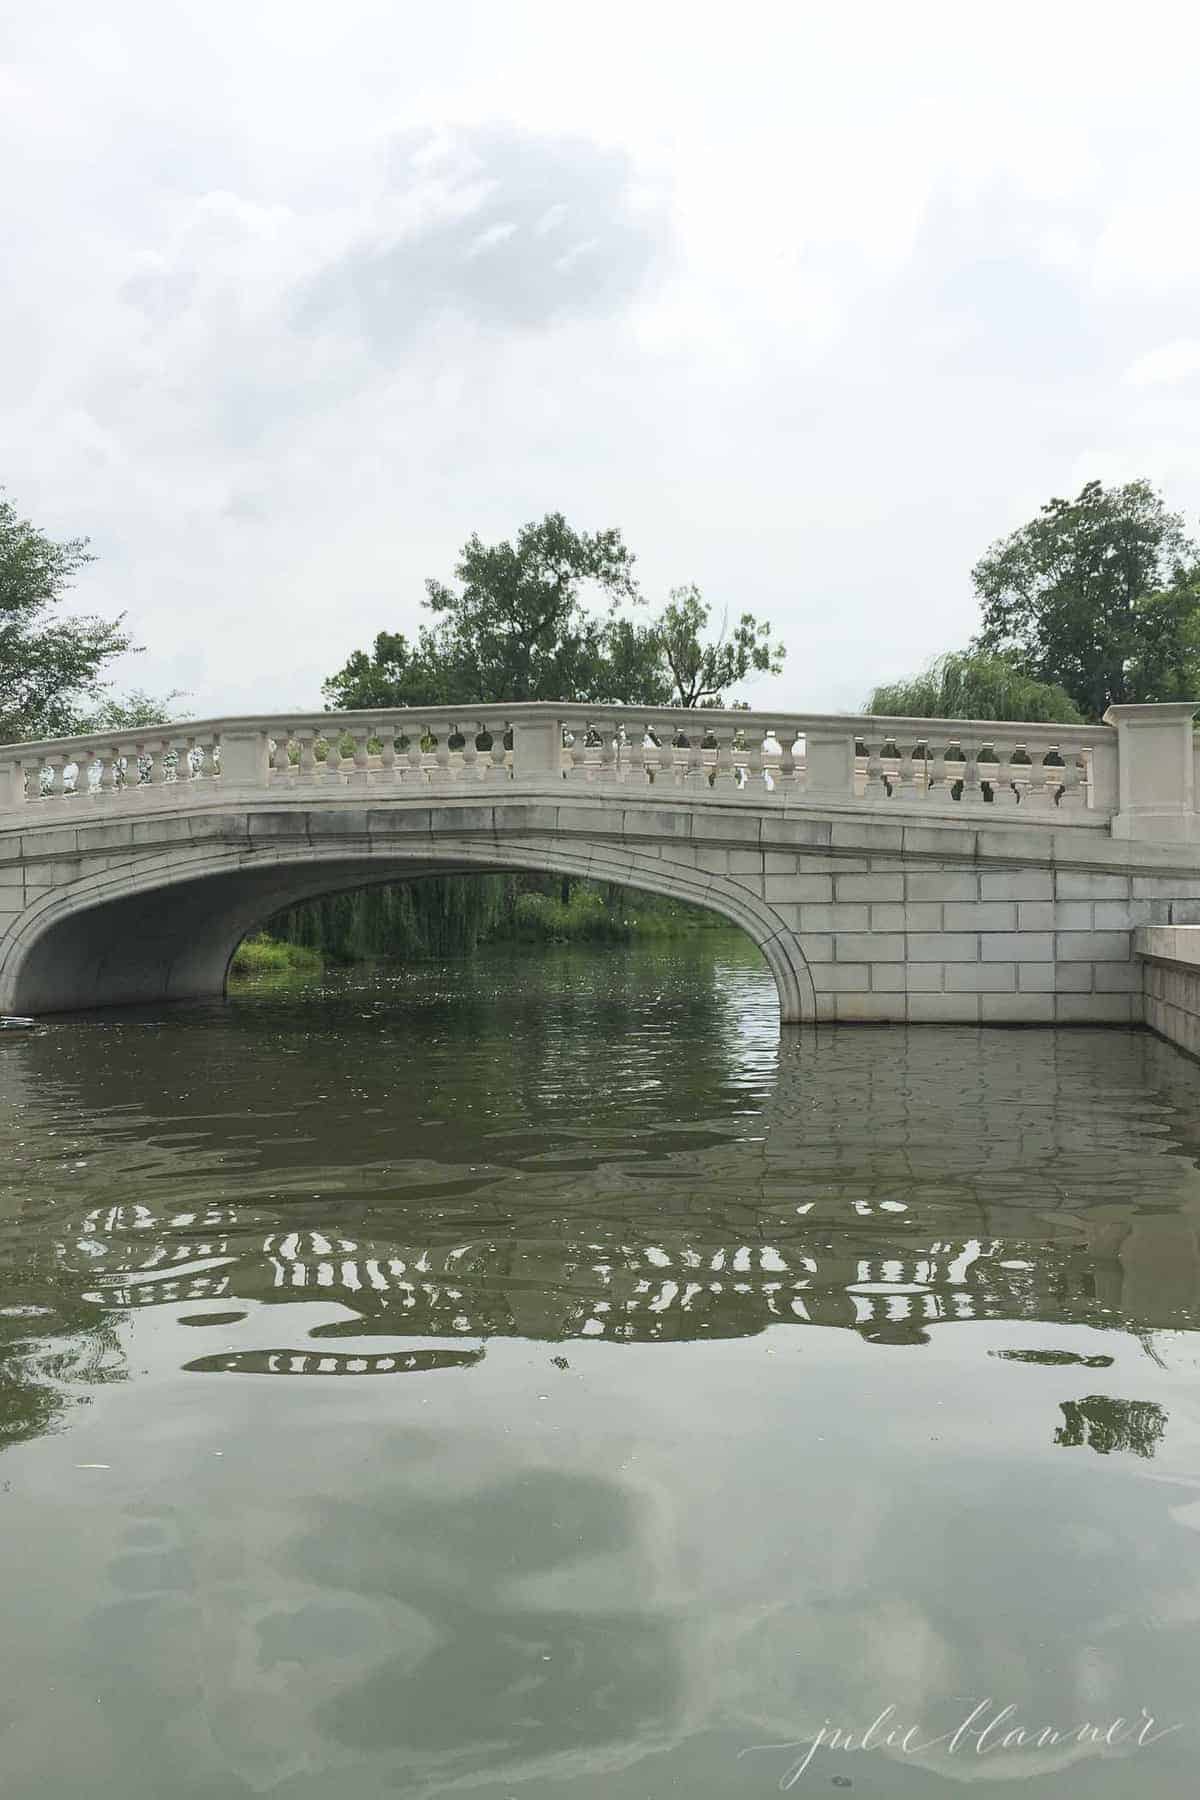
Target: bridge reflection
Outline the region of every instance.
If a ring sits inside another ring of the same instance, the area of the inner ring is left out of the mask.
[[[1152,1332],[1200,1325],[1200,1132],[1193,1067],[1149,1035],[865,1031],[777,1042],[733,970],[698,995],[693,971],[685,1000],[668,991],[636,1017],[628,992],[611,996],[611,1018],[626,1029],[620,1056],[592,1050],[583,1033],[598,1017],[595,992],[563,993],[553,1011],[518,993],[504,1025],[522,1044],[519,1058],[498,1055],[493,1011],[475,1006],[454,1027],[439,988],[436,1031],[411,1014],[398,1025],[354,997],[301,1033],[282,1011],[224,1015],[219,1065],[199,1065],[195,1048],[214,1028],[152,1022],[26,1039],[5,1072],[20,1130],[10,1137],[9,1228],[38,1246],[0,1336],[53,1384],[120,1361],[119,1319],[159,1307],[198,1328],[191,1370],[289,1375],[396,1374],[469,1367],[492,1338],[650,1345],[749,1337],[773,1328],[843,1328],[881,1346],[920,1346],[957,1324],[1031,1321]],[[644,993],[645,977],[614,958],[612,980]],[[410,1080],[418,1042],[429,1065]]]
[[[340,1303],[352,1317],[314,1329],[322,1340],[340,1335],[513,1336],[549,1341],[580,1337],[644,1343],[752,1335],[778,1323],[849,1327],[876,1341],[925,1342],[929,1325],[952,1320],[1046,1318],[1101,1324],[1122,1311],[1124,1264],[1111,1256],[1101,1268],[1091,1248],[1053,1250],[1006,1239],[933,1240],[918,1247],[883,1236],[867,1222],[749,1243],[663,1228],[647,1243],[593,1225],[585,1237],[566,1236],[555,1245],[478,1237],[468,1240],[348,1238],[332,1229],[258,1233],[238,1208],[159,1215],[137,1204],[95,1209],[83,1218],[78,1239],[63,1248],[64,1267],[85,1285],[83,1301],[105,1309],[236,1301],[282,1305],[307,1299]],[[323,1352],[307,1357],[273,1359],[270,1372],[335,1372],[348,1362]],[[387,1361],[398,1370],[429,1365],[398,1356]]]

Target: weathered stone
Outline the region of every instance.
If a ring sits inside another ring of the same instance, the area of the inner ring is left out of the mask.
[[[517,783],[502,766],[445,756],[451,721],[428,715],[440,751],[386,773],[378,765],[264,768],[260,725],[225,723],[227,744],[243,732],[239,768],[214,779],[212,750],[222,731],[197,725],[193,779],[129,788],[112,783],[112,745],[97,751],[109,788],[43,802],[10,778],[0,794],[0,1007],[22,1010],[219,991],[237,938],[272,911],[315,893],[418,874],[512,868],[591,876],[707,905],[734,921],[761,945],[778,985],[784,1018],[1010,1022],[1133,1022],[1141,1016],[1144,986],[1157,1012],[1200,1048],[1200,1002],[1183,932],[1200,918],[1200,806],[1185,763],[1173,775],[1168,819],[1150,786],[1121,788],[1124,825],[1114,838],[1100,789],[1078,810],[964,806],[936,788],[923,803],[911,790],[891,817],[886,796],[862,796],[863,766],[853,775],[853,722],[820,721],[825,793],[763,792],[752,772],[743,786],[692,787],[668,740],[650,759],[654,783],[635,775],[617,722],[618,757],[605,765],[603,741],[559,755],[560,715],[551,707],[528,714],[526,751],[550,747],[543,767],[521,757]],[[1153,739],[1162,755],[1192,755],[1185,707],[1167,732],[1157,711],[1121,725],[1129,757]],[[1131,961],[1132,931],[1174,934]],[[1117,764],[1113,737],[1094,740],[1094,756]],[[1097,728],[1079,727],[1070,742],[1092,742]],[[919,804],[930,806],[928,821],[911,822]],[[1041,744],[1054,728],[1025,728]]]

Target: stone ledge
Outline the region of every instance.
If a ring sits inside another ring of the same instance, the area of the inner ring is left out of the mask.
[[[1136,927],[1134,931],[1134,954],[1147,960],[1177,963],[1200,969],[1200,926],[1177,926],[1150,925]]]

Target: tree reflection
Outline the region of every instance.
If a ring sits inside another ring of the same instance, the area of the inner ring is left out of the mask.
[[[1165,1432],[1167,1416],[1161,1407],[1153,1402],[1123,1400],[1107,1396],[1093,1395],[1080,1400],[1060,1403],[1065,1423],[1055,1431],[1055,1444],[1073,1448],[1085,1445],[1102,1456],[1115,1451],[1126,1451],[1144,1458],[1152,1457]]]

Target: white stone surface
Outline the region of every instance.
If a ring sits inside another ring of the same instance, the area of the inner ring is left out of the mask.
[[[321,720],[230,721],[95,745],[98,783],[63,794],[64,750],[19,748],[23,766],[51,771],[47,798],[25,773],[23,794],[0,813],[0,1009],[22,1011],[220,992],[235,943],[271,911],[314,893],[441,870],[526,869],[593,876],[691,900],[725,914],[761,945],[778,984],[785,1021],[1130,1024],[1152,1005],[1188,1008],[1152,989],[1200,919],[1200,846],[1172,828],[1165,842],[1145,836],[1153,810],[1140,812],[1138,831],[1114,835],[1082,784],[1068,800],[1061,773],[1025,777],[1021,805],[958,804],[933,770],[919,794],[905,790],[906,769],[880,758],[872,721],[825,719],[825,792],[807,791],[802,741],[787,768],[755,751],[753,732],[767,715],[704,715],[704,756],[672,743],[681,715],[646,715],[663,742],[636,745],[636,712],[573,718],[566,740],[554,709],[475,709],[486,723],[510,719],[515,750],[448,746],[457,720],[423,714],[434,749],[376,750],[384,715],[343,719],[354,752],[321,765],[311,751]],[[1073,775],[1101,751],[1117,769],[1119,728],[1033,728],[1039,746],[1063,739]],[[1190,713],[1126,728],[1130,756],[1191,753]],[[1156,775],[1126,771],[1131,808],[1157,806]],[[1133,958],[1133,933],[1172,931],[1171,952]],[[864,729],[871,758],[846,756],[845,745]],[[174,781],[172,758],[189,753],[194,776]],[[164,777],[121,786],[130,766]],[[965,751],[983,728],[954,722]]]

